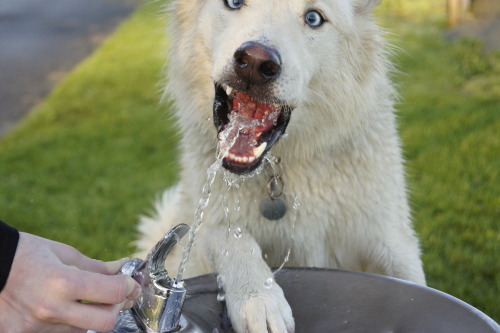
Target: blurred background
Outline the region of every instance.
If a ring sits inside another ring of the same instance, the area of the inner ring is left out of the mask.
[[[117,0],[3,0],[0,4],[0,218],[21,230],[70,244],[89,256],[105,260],[131,255],[138,216],[149,212],[161,191],[175,183],[178,171],[176,145],[178,137],[168,106],[160,103],[164,57],[169,38],[164,34],[165,19],[161,10],[165,1]],[[458,297],[499,321],[500,260],[500,1],[496,0],[383,0],[375,18],[385,30],[391,57],[397,70],[392,76],[402,97],[398,105],[399,124],[404,148],[415,227],[421,238],[425,268],[429,286]]]
[[[0,4],[0,107],[0,135],[4,134],[16,124],[35,105],[40,102],[63,77],[79,62],[89,55],[140,2],[140,0],[51,0],[47,1],[27,0],[3,0]]]

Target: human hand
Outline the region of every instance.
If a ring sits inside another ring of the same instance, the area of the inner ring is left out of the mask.
[[[10,273],[6,285],[0,293],[0,332],[18,333],[41,332],[60,333],[65,332],[86,332],[86,330],[109,331],[113,329],[119,311],[130,308],[139,296],[141,289],[139,284],[127,275],[114,275],[128,259],[124,259],[112,262],[103,262],[86,257],[73,247],[25,233],[20,233],[20,238]]]

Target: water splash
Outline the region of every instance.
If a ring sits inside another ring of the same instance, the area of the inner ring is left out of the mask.
[[[194,221],[190,229],[188,240],[184,248],[183,256],[178,268],[177,281],[181,281],[186,267],[187,262],[198,231],[201,227],[203,220],[204,212],[210,202],[211,192],[211,188],[219,171],[221,168],[223,159],[229,155],[229,151],[237,140],[242,130],[252,129],[263,124],[258,120],[249,120],[245,118],[237,113],[229,113],[229,122],[222,131],[218,135],[219,143],[215,162],[207,169],[207,179],[202,189],[202,194],[194,214]],[[223,169],[222,177],[228,189],[234,188],[239,189],[245,180],[260,174],[264,167],[264,162],[258,168],[251,173],[243,176],[234,174]],[[292,226],[292,230],[290,239],[291,243],[289,247],[286,255],[281,265],[276,272],[282,269],[289,260],[295,232],[295,224],[299,203],[296,195],[294,195]],[[279,159],[270,154],[266,154],[265,159],[271,167],[273,174],[282,174],[281,165]],[[222,200],[224,214],[228,224],[228,238],[231,232],[231,223],[229,207],[224,193]],[[234,202],[234,211],[239,212],[242,199],[242,191],[240,191]],[[236,239],[242,238],[242,232],[241,228],[236,228],[233,235]],[[273,282],[273,278],[269,278],[263,285],[271,287]],[[224,256],[227,256],[229,252],[227,248],[220,253]],[[267,259],[267,254],[263,254],[264,258]]]
[[[189,256],[197,234],[202,224],[204,212],[209,203],[211,195],[211,188],[216,176],[222,165],[222,161],[229,153],[229,151],[236,141],[242,129],[248,127],[252,127],[256,125],[240,119],[242,118],[236,114],[229,116],[230,123],[218,134],[219,142],[216,160],[207,170],[207,179],[202,189],[202,194],[194,215],[194,221],[190,229],[188,240],[184,250],[182,259],[179,265],[177,277],[176,276],[177,281],[181,281],[184,273]]]
[[[262,122],[258,120],[250,120],[245,118],[244,115],[235,112],[228,115],[229,122],[219,134],[218,136],[219,142],[219,152],[218,157],[223,158],[227,156],[231,147],[233,146],[242,131],[251,131],[255,128],[262,124]]]

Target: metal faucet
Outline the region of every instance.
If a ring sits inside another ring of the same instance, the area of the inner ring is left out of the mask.
[[[189,230],[189,226],[184,224],[180,224],[171,229],[155,246],[149,253],[145,260],[137,259],[133,259],[124,264],[118,273],[128,275],[135,279],[142,287],[142,291],[141,295],[130,310],[121,312],[117,324],[112,332],[123,332],[168,333],[178,331],[180,328],[179,323],[186,292],[183,281],[177,281],[174,279],[170,278],[164,266],[167,255],[178,242]],[[135,325],[131,322],[130,317],[135,321]]]
[[[148,333],[162,333],[173,332],[178,330],[180,316],[186,293],[183,282],[170,278],[164,266],[167,256],[172,249],[189,230],[188,226],[184,224],[180,224],[169,231],[156,245],[141,264],[136,266],[131,275],[136,280],[142,285],[142,294],[131,309],[131,312],[139,328]]]

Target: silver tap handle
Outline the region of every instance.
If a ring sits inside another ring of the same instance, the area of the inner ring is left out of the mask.
[[[148,254],[144,263],[151,274],[155,275],[159,275],[168,274],[165,268],[165,261],[169,253],[172,249],[189,230],[189,226],[185,224],[179,224],[170,230],[155,246]]]
[[[143,292],[130,311],[135,320],[137,325],[143,332],[152,333],[164,333],[176,331],[178,328],[181,312],[186,292],[182,281],[177,281],[169,277],[164,265],[167,257],[170,251],[189,230],[189,226],[184,224],[180,224],[171,229],[155,246],[147,256],[145,261],[138,259],[133,259],[123,266],[121,271],[125,274],[129,273],[133,278],[141,284]]]
[[[188,225],[180,224],[171,229],[155,246],[149,253],[145,260],[133,259],[124,264],[118,274],[129,275],[142,285],[142,294],[130,310],[120,312],[117,324],[111,333],[168,333],[178,331],[181,312],[186,293],[183,282],[174,280],[169,277],[164,265],[170,251],[189,230]],[[88,333],[99,333],[89,329]]]

